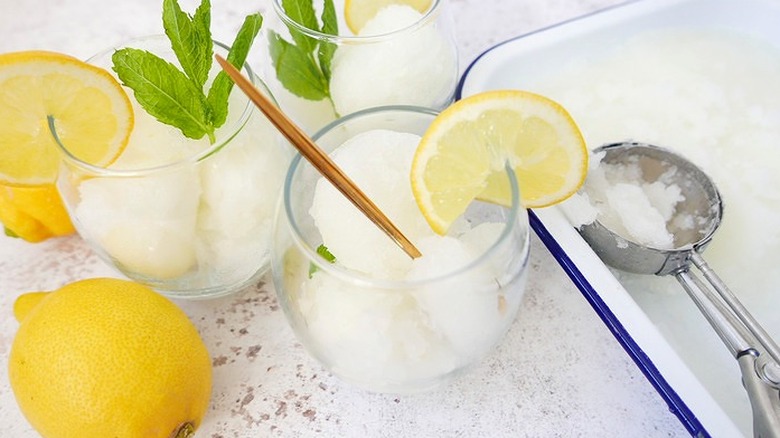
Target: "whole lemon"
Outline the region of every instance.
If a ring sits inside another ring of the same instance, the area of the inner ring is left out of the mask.
[[[9,359],[9,375],[11,386],[21,410],[34,428],[44,437],[143,437],[180,438],[192,436],[207,410],[211,391],[212,373],[210,356],[197,331],[184,312],[168,299],[140,284],[118,279],[98,278],[74,282],[53,292],[22,295],[15,304],[14,313],[21,323],[13,343]]]

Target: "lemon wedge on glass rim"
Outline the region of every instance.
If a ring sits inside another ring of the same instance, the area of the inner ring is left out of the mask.
[[[358,34],[365,24],[369,21],[376,15],[378,11],[387,6],[395,4],[410,6],[421,13],[425,13],[430,7],[434,0],[346,0],[344,7],[344,15],[345,21],[348,27],[354,34]]]
[[[85,162],[98,166],[106,166],[115,160],[125,148],[134,122],[132,105],[123,88],[109,72],[64,54],[42,51],[26,51],[0,54],[0,155],[0,182],[20,186],[37,186],[54,182],[61,157],[48,123],[48,117],[54,118],[58,136],[74,156]]]
[[[561,202],[576,192],[584,182],[588,167],[588,150],[580,130],[570,115],[562,106],[546,97],[533,93],[517,90],[498,90],[484,92],[459,100],[439,114],[428,128],[417,148],[412,164],[411,175],[412,190],[419,208],[433,230],[444,235],[454,220],[462,214],[474,199],[510,206],[511,200],[511,189],[505,177],[507,163],[515,171],[519,185],[522,205],[527,208],[545,207]]]

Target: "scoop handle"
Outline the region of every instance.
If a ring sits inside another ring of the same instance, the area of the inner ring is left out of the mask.
[[[760,324],[744,306],[729,288],[709,266],[701,254],[696,251],[692,251],[691,256],[691,261],[702,273],[718,294],[731,310],[763,347],[765,351],[774,359],[774,365],[780,367],[780,348]]]
[[[735,358],[750,351],[755,349],[750,332],[743,326],[739,320],[729,309],[703,282],[703,281],[686,268],[674,275],[702,313]]]
[[[753,434],[755,438],[780,438],[780,398],[778,390],[767,385],[756,373],[756,369],[758,357],[751,354],[741,356],[738,359],[743,380],[751,405],[753,416]]]
[[[739,364],[742,377],[742,381],[750,401],[753,415],[753,430],[755,438],[780,438],[780,382],[772,380],[763,367],[776,365],[771,358],[767,357],[766,351],[761,344],[738,315],[721,295],[718,286],[725,286],[722,281],[714,282],[709,278],[712,289],[687,268],[675,273],[676,278],[726,345]],[[699,263],[693,263],[698,267]],[[726,286],[725,290],[730,293]]]

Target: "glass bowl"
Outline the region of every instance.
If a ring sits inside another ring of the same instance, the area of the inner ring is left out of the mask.
[[[180,298],[203,298],[224,295],[238,290],[268,270],[273,213],[293,150],[270,123],[235,86],[230,97],[228,119],[222,127],[217,129],[215,141],[188,139],[176,128],[160,123],[139,106],[131,90],[126,89],[134,107],[135,123],[126,148],[112,164],[100,168],[84,161],[58,140],[55,119],[50,125],[64,156],[56,185],[77,230],[103,260],[131,279],[147,285],[168,296]],[[111,70],[111,56],[120,46],[144,49],[175,63],[175,57],[165,36],[153,36],[132,40],[94,56],[87,62]],[[271,93],[245,64],[243,72],[270,97]],[[227,47],[216,42],[214,51],[226,57]],[[212,78],[218,73],[218,66],[214,63],[211,73]]]
[[[453,20],[446,0],[433,0],[426,10],[419,11],[410,6],[394,4],[383,7],[359,29],[353,29],[356,19],[345,17],[345,0],[334,0],[333,19],[323,21],[323,1],[315,1],[313,15],[306,20],[299,17],[307,15],[299,10],[286,13],[283,0],[272,0],[272,9],[263,28],[267,45],[265,77],[283,109],[310,134],[336,119],[362,109],[391,105],[411,105],[442,109],[452,101],[457,83],[458,63]]]
[[[290,166],[277,213],[272,258],[273,279],[280,302],[297,337],[312,355],[337,377],[375,392],[404,393],[423,391],[441,385],[479,361],[500,341],[517,314],[524,291],[529,251],[529,229],[526,211],[519,205],[519,191],[513,171],[506,170],[513,196],[511,208],[475,201],[446,237],[435,235],[427,226],[412,197],[407,171],[390,170],[400,161],[408,168],[412,157],[389,151],[386,155],[372,153],[375,163],[358,162],[357,168],[365,168],[356,176],[352,164],[342,168],[422,252],[422,257],[412,260],[401,250],[348,203],[322,203],[325,182],[309,163],[296,156]],[[397,106],[363,110],[333,122],[314,136],[316,142],[329,154],[346,141],[380,130],[421,136],[438,112],[429,109]],[[334,160],[350,164],[342,146]],[[409,223],[425,224],[426,230]]]

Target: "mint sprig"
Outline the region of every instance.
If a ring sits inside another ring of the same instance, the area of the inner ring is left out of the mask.
[[[324,244],[320,244],[316,249],[316,253],[326,260],[327,262],[332,263],[336,263],[336,258],[329,250]],[[309,273],[308,271],[309,278],[312,278],[313,274],[318,271],[318,267],[312,262],[309,267]]]
[[[321,32],[330,35],[338,35],[338,22],[335,8],[332,0],[325,0],[322,16],[322,24]],[[321,43],[318,48],[318,61],[323,74],[328,84],[331,76],[331,63],[336,50],[336,45],[332,43]]]
[[[336,44],[319,41],[304,34],[295,28],[287,25],[292,42],[286,40],[274,31],[269,32],[269,44],[271,56],[277,78],[284,87],[296,96],[309,100],[322,100],[330,97],[329,89],[332,59],[336,49]],[[331,35],[338,35],[338,24],[333,0],[325,0],[322,13],[318,22],[312,0],[282,0],[282,6],[286,14],[297,23],[308,29]]]
[[[185,73],[196,86],[202,88],[207,80],[213,56],[213,47],[210,26],[210,0],[204,0],[196,10],[192,17],[182,11],[176,0],[163,0],[163,23],[165,32],[169,39],[173,50]]]
[[[112,56],[113,68],[124,85],[132,89],[139,104],[150,114],[161,122],[179,128],[187,138],[199,139],[207,135],[212,144],[216,141],[215,130],[224,124],[227,118],[229,96],[234,83],[224,72],[220,72],[214,80],[208,92],[203,91],[213,62],[213,42],[210,29],[211,15],[210,0],[203,0],[192,16],[182,11],[177,0],[163,0],[163,25],[181,69],[150,52],[132,48],[119,49]],[[250,49],[262,25],[262,16],[258,13],[246,17],[228,53],[227,61],[238,68],[244,65]]]
[[[233,66],[243,66],[253,43],[262,26],[263,18],[260,14],[254,14],[246,17],[228,53],[226,60]],[[234,84],[233,80],[223,71],[220,71],[216,77],[207,95],[207,101],[212,111],[213,122],[218,127],[222,125],[226,121],[228,106],[228,99]]]
[[[115,52],[112,57],[114,70],[125,85],[133,89],[136,100],[151,115],[155,117],[161,122],[177,127],[189,138],[198,139],[207,134],[213,135],[214,127],[209,125],[207,104],[201,90],[182,72],[174,65],[146,51],[133,48],[124,48]]]

